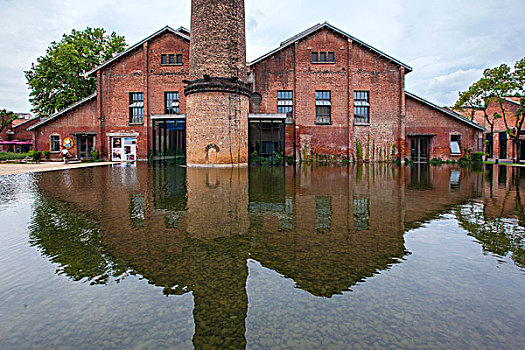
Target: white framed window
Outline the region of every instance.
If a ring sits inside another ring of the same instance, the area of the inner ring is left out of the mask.
[[[461,155],[461,145],[460,147],[461,139],[461,135],[451,135],[450,138],[450,146],[451,154],[454,155]]]
[[[328,125],[332,124],[331,119],[331,91],[315,91],[316,105],[316,119],[315,124],[320,125]]]
[[[51,135],[50,138],[50,152],[55,153],[56,153],[60,152],[61,148],[60,135]]]

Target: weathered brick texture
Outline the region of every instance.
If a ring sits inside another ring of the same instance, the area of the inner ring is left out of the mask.
[[[187,149],[186,156],[188,165],[246,165],[248,161],[248,122],[249,100],[247,95],[235,92],[237,88],[242,91],[247,78],[244,12],[244,0],[219,1],[215,0],[192,0],[192,15],[190,53],[190,83],[185,92],[187,100]],[[239,79],[239,83],[234,79],[223,86],[220,80],[212,80],[213,88],[195,80],[209,80],[208,77],[224,79],[234,78]]]
[[[75,108],[65,113],[56,119],[37,128],[34,132],[34,140],[35,148],[40,151],[51,151],[51,136],[55,135],[59,136],[61,145],[64,139],[69,137],[73,139],[74,143],[74,147],[68,151],[75,159],[78,155],[78,140],[74,133],[96,133],[99,123],[97,119],[97,106],[96,99],[94,98]],[[62,153],[59,151],[50,153],[51,160],[58,160],[62,158]],[[97,138],[95,135],[95,145]]]
[[[412,98],[408,95],[406,99],[407,118],[406,129],[407,135],[431,135],[429,145],[430,151],[429,158],[440,158],[444,160],[457,160],[465,153],[464,149],[471,149],[475,151],[481,150],[482,135],[481,131],[469,126],[462,122]],[[460,147],[462,154],[458,155],[451,154],[450,144],[452,135],[457,135],[461,136]],[[407,146],[410,147],[411,138],[407,136]],[[407,156],[410,156],[410,148],[407,151]]]
[[[519,103],[517,99],[515,101],[509,98],[509,101],[502,101],[501,106],[498,102],[490,101],[487,107],[487,112],[490,122],[494,123],[493,128],[493,156],[498,159],[502,153],[499,137],[501,133],[507,133],[507,125],[511,129],[515,127],[516,121],[515,113],[519,108]],[[481,110],[474,113],[474,121],[483,126],[487,129],[486,134],[490,134],[492,128]],[[516,157],[516,148],[514,143],[508,135],[506,149],[506,155],[505,159],[512,159]],[[493,118],[497,114],[502,116],[505,114],[507,120],[507,124],[506,126],[503,118]],[[465,111],[465,113],[469,118],[471,114],[469,111]],[[521,139],[525,138],[522,134]]]
[[[293,137],[298,152],[304,150],[326,154],[355,156],[355,140],[375,140],[378,148],[396,145],[400,136],[400,115],[402,111],[404,87],[404,73],[397,65],[329,29],[322,29],[250,67],[254,79],[253,90],[260,93],[264,99],[258,107],[252,105],[252,111],[256,108],[258,113],[277,113],[277,90],[294,90],[294,109],[295,133],[286,128],[288,137]],[[315,91],[326,90],[331,91],[331,125],[316,125]],[[370,101],[370,124],[362,125],[354,123],[354,108],[353,93],[359,91],[369,91]],[[334,52],[335,62],[312,63],[312,52]],[[294,143],[287,140],[287,155],[294,152],[288,146]]]
[[[183,91],[184,87],[182,80],[187,79],[189,74],[189,41],[169,31],[145,43],[112,64],[100,71],[98,91],[100,101],[98,114],[106,118],[103,127],[99,130],[100,134],[117,133],[133,135],[137,133],[137,159],[147,159],[149,150],[153,147],[151,136],[152,123],[151,115],[161,115],[165,113],[165,92],[179,92],[179,113],[185,113],[186,101]],[[144,122],[140,124],[131,124],[129,108],[131,92],[142,92],[144,96]],[[182,54],[182,64],[161,64],[161,54]],[[106,155],[110,152],[110,138],[107,137],[96,146]]]
[[[205,93],[197,93],[187,96],[187,105],[188,109],[187,120],[187,157],[189,165],[208,164],[248,164],[248,98],[244,95],[220,92],[207,92]]]
[[[246,82],[246,50],[245,27],[245,13],[244,0],[192,0],[191,30],[190,67],[190,80],[202,79],[204,75],[227,78],[237,77],[242,81]]]

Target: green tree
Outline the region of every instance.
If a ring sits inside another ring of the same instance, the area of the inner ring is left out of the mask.
[[[519,107],[515,113],[515,127],[516,131],[514,137],[516,141],[516,148],[518,159],[522,159],[520,143],[521,143],[520,137],[523,126],[525,119],[525,58],[523,58],[515,63],[513,75],[514,83],[515,96],[519,98]]]
[[[32,111],[38,115],[50,115],[96,92],[96,77],[86,77],[86,73],[95,68],[115,55],[125,50],[126,44],[123,36],[119,36],[114,32],[108,35],[104,29],[87,27],[84,31],[72,30],[71,34],[64,34],[59,42],[52,42],[46,51],[45,55],[38,58],[37,60],[25,74],[30,90],[30,101],[33,106]]]
[[[490,132],[493,138],[495,119],[506,118],[506,112],[502,108],[502,114],[496,113],[490,116],[487,110],[490,103],[493,102],[497,103],[501,106],[503,106],[505,98],[512,92],[515,85],[513,75],[509,66],[504,64],[494,68],[485,70],[482,78],[470,86],[468,90],[464,92],[460,92],[459,97],[455,105],[455,109],[469,110],[471,115],[472,120],[476,111],[482,111],[485,119],[490,127]]]
[[[18,118],[18,116],[14,113],[5,109],[1,109],[0,112],[0,133],[4,131],[12,121]]]

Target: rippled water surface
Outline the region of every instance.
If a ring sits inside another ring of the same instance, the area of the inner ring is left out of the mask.
[[[39,174],[0,177],[0,349],[400,349],[519,349],[525,344],[525,170],[494,166],[478,172],[456,168],[399,168],[388,165],[345,167],[255,168],[243,169],[198,169],[140,164],[133,166],[100,167]]]

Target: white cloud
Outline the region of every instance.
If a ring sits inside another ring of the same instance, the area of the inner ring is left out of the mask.
[[[305,0],[246,0],[247,39],[248,59],[253,59],[278,46],[281,41],[315,24],[326,20],[352,35],[412,66],[415,70],[407,76],[407,90],[426,97],[439,104],[453,104],[459,90],[465,90],[477,77],[476,72],[503,63],[512,64],[525,55],[525,22],[521,19],[525,9],[524,0],[428,0],[391,0],[348,1],[332,0],[319,1]],[[133,44],[167,24],[176,27],[182,25],[190,27],[190,0],[159,0],[150,5],[141,0],[92,0],[88,2],[76,0],[0,0],[3,25],[0,37],[3,49],[0,53],[0,107],[24,112],[30,109],[23,71],[28,69],[38,56],[43,55],[50,42],[75,29],[83,29],[88,26],[105,28],[126,36],[127,44]]]

